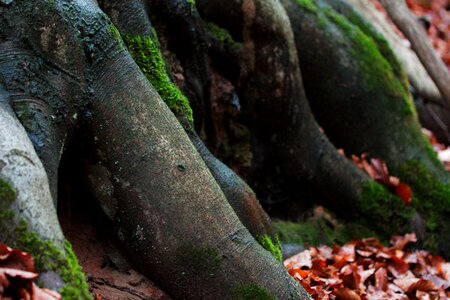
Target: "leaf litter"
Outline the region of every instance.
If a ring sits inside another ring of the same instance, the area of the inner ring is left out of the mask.
[[[415,233],[402,236],[395,236],[390,240],[391,247],[385,247],[376,238],[371,238],[351,241],[341,247],[336,245],[332,248],[328,246],[311,247],[285,260],[284,265],[291,276],[304,287],[313,299],[340,299],[344,300],[389,299],[405,300],[410,299],[450,299],[450,263],[439,256],[435,256],[424,250],[405,250],[406,246],[417,241]]]
[[[47,289],[38,287],[34,282],[38,277],[40,275],[35,272],[34,261],[33,257],[29,254],[18,250],[12,249],[1,243],[0,244],[0,299],[5,300],[13,299],[36,300],[57,300],[61,299],[61,295],[54,291]]]

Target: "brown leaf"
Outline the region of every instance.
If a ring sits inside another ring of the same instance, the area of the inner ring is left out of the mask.
[[[422,277],[425,280],[431,281],[438,289],[441,288],[446,289],[450,287],[450,281],[444,279],[440,277],[435,275],[428,274]]]
[[[389,176],[388,169],[386,163],[382,160],[378,158],[372,158],[370,161],[371,164],[376,173],[374,179],[379,182],[385,185],[389,185],[390,181],[389,180]]]
[[[311,268],[312,266],[312,261],[311,254],[310,250],[306,250],[284,261],[284,265],[289,267],[290,268],[303,268],[301,267]]]
[[[393,282],[405,292],[407,292],[409,291],[411,286],[417,282],[419,281],[419,279],[414,277],[402,277],[404,278],[400,278],[394,279],[394,281]]]
[[[334,291],[333,293],[337,298],[339,300],[361,300],[361,297],[354,291],[348,288],[343,287],[345,288],[340,288]]]
[[[388,286],[388,282],[387,271],[385,268],[379,268],[375,273],[375,286],[381,290],[386,291]]]
[[[395,236],[391,238],[390,243],[393,245],[392,248],[393,249],[403,250],[405,246],[409,243],[413,242],[417,242],[417,238],[415,234],[416,233],[408,233],[410,234],[406,234],[403,236]]]
[[[445,263],[441,265],[441,273],[443,276],[443,278],[449,281],[450,281],[450,263]]]
[[[434,291],[438,290],[438,288],[432,281],[423,279],[419,279],[418,281],[411,285],[408,291],[408,292],[412,292],[417,290],[427,292]]]
[[[62,298],[60,294],[54,291],[49,290],[44,288],[43,289],[39,288],[36,284],[33,283],[32,288],[33,300],[61,300]]]

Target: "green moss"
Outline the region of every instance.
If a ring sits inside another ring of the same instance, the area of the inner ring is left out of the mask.
[[[242,51],[243,47],[242,43],[236,42],[232,37],[230,33],[225,29],[213,23],[209,22],[208,24],[207,22],[207,29],[210,35],[220,43],[224,48],[232,53],[237,53]]]
[[[16,199],[16,192],[14,188],[8,183],[0,178],[0,208],[5,209]]]
[[[402,82],[407,91],[409,89],[409,85],[406,73],[403,70],[397,58],[388,43],[386,39],[369,23],[347,3],[339,1],[332,1],[330,4],[340,13],[345,16],[350,23],[359,28],[362,32],[373,40],[376,44],[379,50],[383,56],[389,63],[393,69],[394,73]]]
[[[272,254],[277,260],[281,262],[283,261],[282,256],[281,246],[278,237],[276,237],[273,241],[272,238],[267,235],[262,235],[257,238],[257,240],[261,246]]]
[[[195,0],[186,0],[186,3],[189,5],[190,9],[190,13],[192,14],[194,13],[196,8],[196,4]]]
[[[186,244],[177,249],[176,254],[176,261],[184,271],[183,274],[187,276],[193,276],[193,274],[197,274],[194,276],[214,276],[223,259],[220,255],[217,249],[209,247],[198,247],[194,245],[190,244]]]
[[[335,226],[331,226],[322,220],[310,219],[302,223],[297,223],[286,221],[274,221],[273,223],[275,230],[278,235],[281,242],[287,244],[295,244],[308,246],[325,244],[331,246],[334,244],[343,244],[356,238],[363,238],[377,236],[374,232],[359,224],[352,223],[342,224],[338,224]]]
[[[417,161],[409,161],[399,167],[397,172],[402,180],[412,186],[416,195],[421,198],[427,200],[422,203],[416,203],[417,206],[426,208],[427,209],[433,206],[441,211],[450,212],[450,185],[442,183],[441,181],[430,173],[425,165]]]
[[[172,82],[168,76],[165,63],[160,51],[157,43],[153,41],[150,37],[144,37],[138,36],[132,37],[128,36],[124,36],[123,39],[130,53],[144,74],[168,106],[174,113],[178,117],[186,120],[189,124],[193,124],[193,114],[188,100]]]
[[[427,238],[425,242],[425,246],[432,251],[438,251],[441,249],[450,247],[450,241],[448,233],[450,229],[450,222],[448,222],[448,216],[450,212],[450,184],[443,183],[429,172],[426,166],[417,161],[409,161],[398,168],[397,172],[402,180],[413,187],[414,194],[417,196],[413,198],[412,204],[425,219],[427,232]]]
[[[112,34],[115,41],[119,44],[120,48],[125,49],[124,44],[124,43],[121,36],[119,31],[115,25],[111,24],[108,28],[108,31]]]
[[[362,71],[363,79],[367,89],[370,91],[376,91],[381,88],[387,93],[393,96],[397,96],[404,101],[403,110],[406,115],[416,115],[412,97],[409,91],[409,85],[406,77],[402,71],[398,62],[388,44],[381,36],[373,34],[368,36],[360,27],[353,24],[345,17],[339,14],[329,7],[325,7],[323,10],[326,16],[347,36],[351,39],[353,46],[350,53],[359,64]],[[368,33],[367,25],[364,30]]]
[[[375,224],[379,224],[378,227],[380,233],[385,235],[381,237],[388,238],[392,234],[402,232],[409,229],[410,224],[413,214],[413,210],[404,204],[401,199],[390,192],[384,187],[377,183],[372,181],[368,181],[362,185],[361,202],[357,204],[362,213],[366,218],[362,222],[368,226]]]
[[[255,284],[251,284],[251,285],[240,287],[235,290],[233,299],[238,300],[276,300],[276,298],[268,293],[264,288],[260,287]]]
[[[17,242],[13,247],[29,253],[33,255],[37,272],[48,271],[53,271],[59,274],[65,285],[60,291],[64,300],[81,299],[92,299],[86,281],[85,277],[72,250],[70,243],[67,241],[64,242],[64,251],[61,250],[51,242],[42,240],[36,234],[28,232],[26,223],[22,221],[22,224],[17,228],[15,233]]]
[[[302,8],[308,11],[315,13],[319,10],[318,9],[314,1],[312,0],[295,0],[296,3]]]

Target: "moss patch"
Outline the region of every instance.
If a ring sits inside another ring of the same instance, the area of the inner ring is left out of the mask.
[[[49,241],[45,241],[41,239],[34,233],[29,232],[27,224],[24,220],[17,223],[14,219],[15,214],[10,208],[11,204],[16,200],[16,191],[7,183],[0,179],[0,237],[9,239],[12,237],[14,242],[8,246],[30,253],[34,257],[36,272],[53,271],[58,274],[66,285],[60,291],[64,300],[81,299],[92,299],[83,273],[71,248],[69,242],[64,241],[64,252]],[[19,224],[15,229],[14,224]]]
[[[121,49],[125,49],[125,46],[119,31],[115,25],[111,24],[108,28],[108,31],[112,34],[114,39],[119,45]]]
[[[307,246],[317,246],[322,244],[331,246],[336,243],[339,244],[344,244],[349,241],[356,238],[363,238],[377,236],[374,232],[363,226],[358,224],[339,224],[336,226],[331,226],[322,220],[314,220],[310,219],[305,222],[297,223],[286,221],[274,221],[273,224],[281,242],[287,244],[295,244]]]
[[[401,199],[396,196],[381,185],[371,181],[369,181],[363,184],[361,202],[358,204],[361,211],[366,217],[362,220],[362,224],[369,226],[377,224],[380,234],[384,234],[380,238],[388,238],[393,234],[397,234],[409,230],[410,224],[414,211],[403,203]]]
[[[228,51],[232,53],[237,53],[242,51],[243,47],[242,43],[236,42],[231,35],[227,30],[213,23],[209,22],[206,27],[210,35],[215,39]]]
[[[294,0],[300,7],[306,10],[314,13],[318,11],[318,9],[316,5],[313,1],[314,0]]]
[[[5,209],[16,199],[16,192],[14,188],[8,183],[0,178],[0,208]]]
[[[186,0],[186,2],[189,6],[190,12],[192,14],[194,14],[196,8],[196,4],[195,0]]]
[[[409,91],[409,85],[406,77],[401,69],[399,64],[392,51],[385,40],[381,36],[373,34],[368,35],[358,26],[352,23],[345,17],[339,14],[330,7],[325,7],[323,10],[326,16],[347,36],[351,39],[354,47],[351,48],[350,53],[359,64],[362,71],[363,79],[367,89],[370,91],[375,91],[382,87],[389,95],[399,97],[404,100],[404,113],[407,115],[416,115],[412,97]],[[368,33],[367,25],[365,30]]]
[[[184,119],[191,124],[193,123],[193,113],[188,100],[172,82],[167,74],[166,65],[159,49],[158,44],[149,37],[133,36],[135,37],[124,36],[123,39],[131,55],[142,71],[161,97],[178,118]]]
[[[413,190],[416,197],[413,198],[412,204],[425,219],[428,235],[424,246],[433,251],[440,251],[441,248],[450,248],[450,241],[448,233],[450,229],[450,225],[448,221],[448,216],[450,212],[450,185],[443,183],[429,172],[426,166],[417,161],[409,161],[397,169],[397,172],[402,180],[413,187]]]
[[[191,244],[187,244],[177,249],[176,254],[176,260],[180,267],[184,270],[183,274],[187,276],[193,276],[194,273],[197,276],[209,276],[213,277],[221,264],[223,259],[220,255],[217,249],[209,247],[198,247]]]
[[[68,240],[64,242],[64,252],[48,241],[41,240],[36,234],[28,232],[26,223],[24,221],[16,230],[16,237],[17,243],[13,247],[32,254],[35,260],[35,265],[37,272],[48,271],[53,271],[60,275],[65,284],[65,286],[60,291],[64,300],[81,299],[93,299],[89,292],[85,277],[79,265],[75,255]]]
[[[237,288],[234,292],[233,299],[238,300],[276,300],[276,298],[268,293],[264,288],[260,287],[255,284],[253,284],[246,286]]]
[[[261,246],[272,254],[277,260],[281,262],[283,261],[282,256],[281,246],[278,237],[276,237],[273,241],[272,238],[267,235],[264,235],[259,237],[258,236],[257,240]]]

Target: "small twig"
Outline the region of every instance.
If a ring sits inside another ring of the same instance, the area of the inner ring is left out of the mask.
[[[438,126],[443,132],[446,138],[448,143],[450,143],[450,135],[448,127],[441,119],[432,109],[432,108],[428,106],[425,104],[424,106],[425,108],[429,113],[432,118]],[[443,109],[445,109],[444,107]]]
[[[433,48],[425,32],[416,19],[411,13],[407,7],[404,0],[380,0],[385,9],[392,20],[405,36],[411,43],[412,47],[438,88],[442,95],[446,105],[446,107],[450,109],[450,72],[436,52]]]

